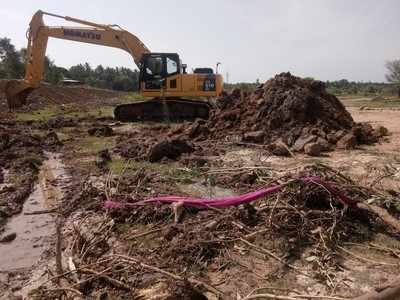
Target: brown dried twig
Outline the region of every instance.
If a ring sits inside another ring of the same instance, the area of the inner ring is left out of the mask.
[[[146,269],[157,272],[161,274],[165,275],[173,279],[181,281],[185,281],[183,280],[186,279],[180,276],[153,266],[146,264],[140,261],[139,260],[129,256],[119,254],[115,254],[111,256],[121,259],[127,262],[136,264],[135,265],[135,266],[139,266]],[[223,292],[208,284],[199,280],[191,278],[187,279],[187,280],[193,284],[198,285],[199,285],[205,288],[216,295],[221,296],[223,295]]]
[[[238,239],[247,245],[260,252],[268,255],[281,263],[286,266],[304,275],[308,276],[310,275],[304,272],[299,268],[286,262],[282,259],[270,251],[266,249],[259,246],[253,244],[246,240],[242,238],[240,238]]]
[[[59,216],[56,220],[56,265],[57,274],[59,275],[63,274],[62,259],[62,229],[62,223],[60,218]]]

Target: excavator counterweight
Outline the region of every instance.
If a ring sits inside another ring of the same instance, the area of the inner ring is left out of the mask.
[[[121,49],[129,53],[140,70],[139,80],[140,94],[145,97],[150,97],[152,100],[121,105],[115,108],[115,119],[122,121],[131,121],[169,119],[171,120],[182,119],[209,118],[209,107],[208,103],[199,99],[218,96],[222,91],[222,75],[214,74],[211,68],[197,68],[198,72],[190,74],[186,73],[186,65],[182,64],[179,55],[175,53],[153,53],[142,43],[138,37],[116,25],[106,25],[44,12],[39,10],[33,16],[29,26],[25,78],[20,80],[0,80],[0,90],[5,92],[10,109],[16,108],[26,104],[29,93],[40,86],[43,77],[45,57],[48,39],[53,38],[112,47]],[[43,14],[83,25],[82,27],[50,26],[45,25],[43,21]]]

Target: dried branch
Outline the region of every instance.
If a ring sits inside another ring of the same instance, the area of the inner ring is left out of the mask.
[[[374,288],[374,290],[368,293],[358,297],[352,299],[355,300],[396,300],[400,299],[400,277],[396,279],[388,285],[381,287]]]
[[[293,265],[289,264],[279,257],[270,251],[266,249],[259,246],[253,244],[246,240],[242,238],[239,238],[240,241],[262,253],[266,254],[278,261],[284,265],[304,275],[309,276],[307,273],[305,273],[299,268]]]
[[[56,237],[57,235],[56,242],[56,266],[57,274],[59,275],[63,274],[62,259],[62,223],[60,217],[58,217],[56,221]]]
[[[115,254],[111,256],[113,256],[124,260],[132,264],[133,263],[137,266],[139,266],[145,269],[151,270],[167,276],[171,278],[177,280],[182,281],[186,280],[183,277],[158,268],[154,266],[148,265],[132,257],[124,255],[116,254]],[[193,284],[198,285],[199,285],[205,288],[216,295],[221,296],[223,295],[223,292],[208,284],[196,279],[191,278],[187,279],[187,280]]]
[[[374,265],[378,265],[395,266],[400,266],[400,264],[395,264],[383,262],[380,262],[365,258],[355,254],[348,250],[340,246],[338,246],[338,250],[339,249],[348,254],[363,261],[374,264]]]
[[[81,269],[82,272],[92,274],[103,279],[112,285],[118,288],[130,291],[132,291],[132,288],[118,280],[117,280],[99,272],[90,269],[84,268],[86,269]]]

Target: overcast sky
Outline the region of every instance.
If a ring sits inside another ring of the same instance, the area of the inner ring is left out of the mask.
[[[265,80],[279,72],[288,71],[300,76],[308,76],[323,80],[345,79],[360,81],[385,81],[385,71],[384,64],[386,60],[400,58],[400,0],[218,0],[155,0],[149,1],[127,0],[97,0],[93,1],[71,0],[67,1],[49,0],[13,0],[3,2],[0,9],[0,36],[8,36],[18,48],[26,46],[25,34],[30,18],[37,9],[107,24],[118,24],[136,35],[154,52],[178,52],[183,62],[188,64],[189,68],[207,66],[215,67],[217,61],[222,63],[221,71],[225,77],[229,72],[229,82]],[[129,54],[117,49],[52,39],[48,43],[47,53],[58,65],[68,67],[75,64],[88,62],[92,65],[136,67]],[[46,17],[45,22],[51,25],[66,24],[57,19]]]

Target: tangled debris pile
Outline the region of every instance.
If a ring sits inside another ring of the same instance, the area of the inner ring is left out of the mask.
[[[320,185],[291,180],[279,193],[249,204],[227,208],[223,210],[190,208],[185,210],[177,223],[173,216],[174,207],[159,205],[140,206],[134,209],[115,209],[99,220],[95,226],[87,218],[71,227],[68,247],[64,256],[69,257],[76,271],[63,274],[63,288],[53,288],[54,277],[33,293],[39,299],[51,299],[66,293],[97,297],[102,292],[139,299],[147,295],[141,293],[152,287],[154,294],[176,296],[168,299],[179,299],[180,289],[167,290],[171,280],[186,285],[185,291],[192,291],[196,286],[196,293],[213,294],[226,300],[234,297],[235,289],[228,284],[211,285],[208,275],[213,274],[231,274],[246,267],[242,260],[249,258],[269,267],[262,278],[272,280],[291,273],[307,276],[325,284],[336,291],[348,293],[348,286],[340,284],[340,278],[336,279],[342,267],[342,245],[346,242],[369,241],[374,235],[359,228],[369,228],[373,231],[383,227],[389,232],[394,230],[369,211],[361,211],[355,207],[348,207],[333,198],[330,192]],[[308,174],[320,177],[334,185],[349,197],[364,202],[373,195],[387,199],[395,199],[387,193],[358,186],[349,178],[321,164],[308,166],[296,174],[289,174],[278,183],[282,183],[293,177]],[[150,185],[148,181],[139,179],[150,178],[142,168],[134,182],[110,182],[108,188],[112,189],[114,184],[120,185],[120,195],[127,201],[135,201],[129,195],[136,194]],[[262,276],[251,270],[246,276]]]
[[[398,238],[398,221],[389,223],[376,211],[361,209],[358,205],[375,206],[395,219],[398,215],[398,191],[384,191],[379,184],[363,187],[337,171],[323,165],[308,166],[296,168],[288,170],[286,166],[279,169],[260,160],[243,163],[229,157],[225,160],[219,155],[232,149],[225,142],[227,137],[258,148],[281,143],[286,151],[308,151],[325,140],[329,147],[338,147],[347,140],[366,143],[373,142],[374,134],[387,135],[385,128],[373,129],[363,124],[357,125],[337,100],[316,83],[285,74],[278,76],[250,95],[237,91],[221,98],[210,121],[198,121],[192,125],[181,124],[171,129],[170,124],[115,124],[109,120],[87,119],[83,122],[56,117],[45,122],[39,137],[23,127],[13,132],[12,125],[4,130],[8,137],[0,138],[0,149],[4,140],[9,150],[0,152],[0,181],[9,182],[9,172],[20,172],[11,166],[29,153],[38,153],[40,163],[44,150],[60,145],[56,132],[68,143],[70,135],[77,138],[61,149],[69,160],[74,180],[64,195],[58,211],[61,220],[65,217],[64,230],[57,237],[56,257],[62,262],[57,270],[50,261],[41,287],[31,293],[33,299],[74,298],[113,299],[154,299],[153,294],[160,299],[238,299],[268,282],[280,299],[296,298],[295,291],[310,298],[328,294],[332,297],[349,297],[360,294],[373,281],[352,275],[363,273],[365,269],[350,270],[353,266],[347,258],[348,252],[360,254],[348,245],[352,243],[375,244],[378,233]],[[181,202],[171,205],[154,202],[132,208],[139,200],[172,195],[223,198],[260,188],[278,185],[282,188],[249,203],[232,206],[187,206]],[[398,267],[398,240],[382,255],[385,278],[395,274]],[[318,180],[300,181],[303,176],[316,176],[328,182],[357,203],[356,207],[339,201],[334,192]],[[78,152],[81,141],[100,141],[107,140],[100,152],[97,147]],[[34,150],[20,151],[15,141],[20,137],[34,144]],[[114,199],[126,205],[105,211],[104,203]],[[89,166],[94,160],[102,172],[93,171]],[[2,157],[17,152],[18,159]],[[32,181],[35,175],[34,170],[26,173]],[[149,164],[142,159],[153,162],[162,160],[162,164]],[[294,150],[303,140],[303,150]],[[188,167],[187,161],[197,164],[195,168]],[[181,155],[183,159],[173,163],[169,159],[176,159]],[[323,112],[317,115],[309,113],[314,110]],[[249,149],[240,149],[241,156]],[[81,156],[88,158],[81,164]],[[375,258],[361,253],[361,257]]]
[[[374,129],[368,124],[358,124],[354,122],[350,114],[339,100],[333,95],[328,93],[323,82],[300,78],[287,73],[280,73],[250,94],[243,93],[239,90],[234,90],[230,95],[226,94],[216,101],[218,107],[208,121],[199,120],[193,124],[174,130],[180,134],[194,140],[202,140],[212,138],[226,139],[228,137],[250,143],[257,143],[268,144],[272,152],[278,155],[288,155],[290,147],[293,151],[302,152],[312,155],[318,155],[323,151],[333,150],[335,147],[347,149],[353,148],[357,145],[374,143],[388,132],[382,127]]]

